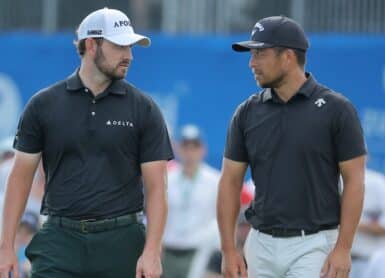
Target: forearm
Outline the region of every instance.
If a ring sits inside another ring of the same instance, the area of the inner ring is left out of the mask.
[[[350,250],[353,242],[355,232],[359,222],[362,210],[363,205],[364,189],[363,185],[358,182],[353,183],[348,183],[344,184],[344,190],[342,195],[341,206],[341,219],[340,224],[339,235],[337,240],[336,247],[342,248],[346,250]]]
[[[147,227],[147,232],[145,248],[146,251],[157,252],[161,253],[161,244],[167,216],[167,203],[166,196],[165,185],[162,185],[158,187],[153,187],[146,195],[146,205]]]
[[[375,222],[372,222],[368,223],[360,223],[358,226],[358,230],[361,232],[376,236],[384,236],[385,234],[385,228],[380,225],[379,223]]]
[[[2,234],[1,238],[0,245],[8,247],[13,246],[15,240],[15,236],[16,232],[21,216],[25,209],[26,204],[31,187],[33,177],[23,177],[12,171],[8,179],[6,192],[4,201],[2,227]]]
[[[236,250],[236,244],[235,233],[237,218],[239,214],[240,206],[240,186],[237,186],[221,179],[219,186],[217,205],[217,212],[218,224],[221,237],[221,247],[224,252]]]

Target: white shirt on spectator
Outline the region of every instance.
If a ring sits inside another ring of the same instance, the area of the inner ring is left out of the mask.
[[[187,249],[198,248],[208,240],[212,238],[219,238],[216,219],[216,205],[217,191],[220,174],[220,172],[206,164],[202,162],[195,176],[191,179],[184,175],[182,166],[170,172],[168,178],[168,202],[169,206],[167,222],[163,242],[166,247],[180,249]]]
[[[382,250],[378,251],[372,256],[370,260],[367,268],[363,277],[364,278],[384,278],[385,276],[385,249],[383,248]]]
[[[385,229],[385,177],[381,174],[375,171],[366,168],[365,179],[365,187],[364,204],[360,223],[368,223],[375,221]],[[378,250],[385,247],[385,236],[376,236],[357,231],[352,249],[352,254],[358,256],[365,258],[368,258]]]

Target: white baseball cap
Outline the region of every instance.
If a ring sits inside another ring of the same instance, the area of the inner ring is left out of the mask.
[[[138,44],[146,47],[150,46],[151,42],[149,38],[135,33],[130,21],[128,17],[121,11],[114,9],[103,8],[93,12],[83,19],[77,31],[78,40],[89,38],[103,38],[115,44],[124,46]]]

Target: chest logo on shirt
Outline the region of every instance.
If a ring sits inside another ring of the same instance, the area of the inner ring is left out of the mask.
[[[315,102],[314,102],[317,107],[321,107],[326,104],[326,101],[322,98],[317,99]]]
[[[109,120],[106,122],[106,126],[117,126],[128,127],[133,128],[134,126],[134,124],[133,123],[129,121],[113,120]]]

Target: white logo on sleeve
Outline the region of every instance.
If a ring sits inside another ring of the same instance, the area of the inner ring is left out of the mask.
[[[322,98],[317,99],[314,103],[315,103],[317,107],[322,107],[325,103],[326,105],[326,101]]]

